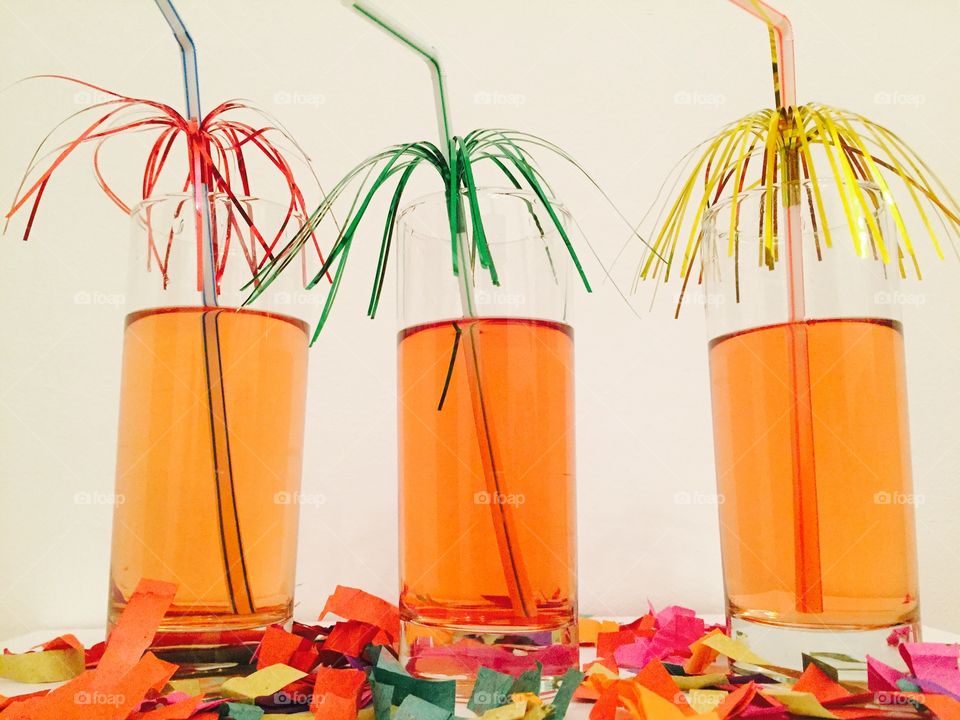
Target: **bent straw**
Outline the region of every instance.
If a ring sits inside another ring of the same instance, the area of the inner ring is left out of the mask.
[[[223,373],[223,365],[218,326],[219,310],[202,312],[203,349],[220,535],[227,587],[233,613],[252,614],[254,608],[245,561],[233,478]],[[200,159],[202,153],[192,153],[195,161],[191,170],[194,199],[202,300],[205,308],[218,308],[216,250],[212,229],[208,188]],[[171,0],[155,0],[180,47],[183,70],[187,119],[192,124],[202,122],[196,45]],[[188,134],[188,142],[200,142],[191,138]]]
[[[798,127],[795,115],[797,106],[794,37],[790,19],[761,0],[730,0],[736,5],[767,24],[770,36],[775,98],[783,142],[781,149],[781,199],[785,213],[789,316],[787,339],[794,402],[791,408],[793,477],[795,582],[796,608],[799,612],[816,613],[823,611],[823,598],[816,468],[814,441],[810,362],[805,310],[800,180],[799,135],[805,129]],[[773,222],[774,199],[768,191],[765,222]]]
[[[498,460],[499,452],[482,386],[478,322],[468,322],[462,338],[477,438],[486,487],[490,497],[490,506],[501,565],[513,610],[525,617],[531,617],[536,611],[529,578],[519,545],[518,536],[511,506],[498,500],[506,495],[499,476],[502,470]],[[432,75],[441,152],[451,168],[455,167],[456,157],[447,100],[445,76],[437,50],[365,0],[344,0],[343,5],[352,8],[407,47],[420,55],[428,63]],[[466,320],[478,319],[471,275],[471,254],[469,250],[464,211],[458,183],[449,183],[447,201],[449,213],[457,213],[455,267],[463,315]]]

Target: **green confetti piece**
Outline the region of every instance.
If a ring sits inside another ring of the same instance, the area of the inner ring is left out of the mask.
[[[563,720],[566,714],[574,693],[584,678],[584,674],[577,669],[571,668],[563,677],[559,688],[556,694],[552,704],[554,711],[551,716],[551,720]]]
[[[511,675],[501,673],[482,666],[478,672],[472,693],[466,707],[480,716],[488,710],[505,705],[509,702],[511,693],[516,681]]]
[[[399,661],[388,649],[383,646],[379,646],[381,650],[377,655],[373,663],[374,667],[407,676],[410,675]]]
[[[381,683],[373,683],[372,687],[374,712],[376,720],[391,720],[391,711],[393,702],[394,686]]]
[[[542,664],[538,661],[536,668],[527,671],[521,674],[512,685],[511,694],[516,693],[531,693],[539,695],[541,687]]]
[[[399,706],[393,720],[450,720],[453,715],[453,711],[445,709],[413,695],[408,695]]]
[[[218,707],[218,711],[220,718],[234,720],[260,720],[264,715],[264,710],[258,706],[242,703],[228,703],[223,704]]]
[[[398,672],[387,667],[376,667],[372,669],[371,676],[375,683],[381,683],[393,686],[393,692],[392,703],[401,705],[406,698],[411,695],[444,709],[452,713],[455,707],[456,691],[456,680],[437,681],[417,679],[403,672]],[[381,654],[380,661],[385,657]]]

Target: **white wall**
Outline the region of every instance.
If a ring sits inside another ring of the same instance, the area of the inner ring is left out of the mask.
[[[76,303],[76,294],[121,295],[125,288],[126,221],[95,188],[88,162],[76,160],[49,187],[44,211],[28,245],[13,231],[3,240],[0,263],[0,637],[42,627],[96,625],[104,615],[111,507],[76,503],[75,496],[99,497],[112,492],[123,306]],[[755,22],[722,0],[486,1],[410,0],[390,3],[396,15],[417,26],[447,54],[456,128],[515,126],[552,138],[582,160],[632,219],[642,215],[677,158],[728,120],[771,103],[766,34]],[[676,503],[676,493],[710,493],[714,483],[703,319],[696,310],[675,322],[666,303],[638,321],[608,287],[579,302],[577,330],[578,441],[582,607],[589,613],[633,614],[671,601],[719,612],[722,603],[715,507]],[[207,103],[242,95],[278,114],[308,149],[327,184],[364,156],[392,142],[433,137],[433,109],[425,67],[332,1],[182,0],[180,9],[201,47],[203,90]],[[299,602],[302,614],[313,615],[335,583],[354,584],[391,597],[396,589],[393,295],[375,323],[363,318],[377,235],[372,225],[361,239],[330,327],[313,352],[304,491],[326,495],[326,504],[302,508]],[[901,132],[953,188],[960,186],[960,97],[950,79],[960,76],[960,53],[954,42],[960,7],[954,0],[903,3],[782,0],[797,25],[801,97],[857,109]],[[928,623],[960,631],[954,598],[960,564],[959,484],[960,308],[954,303],[958,261],[951,257],[918,288],[925,305],[906,309],[911,420],[917,489],[926,500],[918,508],[924,614]],[[181,103],[178,60],[172,40],[151,2],[0,0],[0,88],[36,73],[64,73],[134,95]],[[0,92],[0,198],[10,199],[33,147],[54,123],[78,108],[75,90],[50,82],[33,82]],[[604,253],[624,241],[624,230],[582,181],[561,172],[560,193]],[[137,158],[118,157],[113,168],[134,170]],[[293,94],[310,103],[282,103]]]

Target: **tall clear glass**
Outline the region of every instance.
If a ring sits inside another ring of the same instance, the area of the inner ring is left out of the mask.
[[[124,341],[115,507],[110,581],[109,622],[112,626],[141,577],[162,580],[178,585],[174,601],[160,628],[155,645],[186,665],[247,660],[264,626],[289,620],[292,616],[307,372],[308,324],[297,314],[303,308],[302,274],[288,271],[251,306],[240,309],[266,245],[279,238],[278,248],[299,228],[302,219],[277,203],[241,197],[238,208],[221,195],[211,196],[210,209],[218,249],[219,279],[218,307],[203,306],[192,196],[171,195],[145,201],[133,209],[130,277]],[[244,214],[255,223],[263,241],[251,232]]]
[[[821,183],[832,246],[827,248],[825,232],[811,220],[812,186],[801,186],[802,277],[803,317],[791,317],[785,242],[777,232],[774,245],[779,258],[772,268],[760,262],[766,191],[754,190],[712,208],[704,224],[704,268],[722,552],[728,615],[734,632],[746,638],[760,655],[785,667],[799,667],[804,650],[895,658],[885,639],[901,627],[912,637],[920,630],[914,522],[902,327],[897,310],[907,296],[898,290],[898,264],[880,262],[865,214],[860,213],[853,237],[835,184]],[[861,185],[887,247],[896,252],[895,234],[878,187]],[[777,187],[777,229],[782,231],[784,220]]]
[[[546,210],[536,197],[519,191],[482,190],[479,203],[500,284],[494,285],[487,270],[473,268],[472,292],[476,313],[465,318],[463,292],[452,272],[451,244],[445,199],[440,193],[411,203],[400,215],[398,382],[402,658],[410,671],[422,676],[457,678],[465,690],[480,664],[516,674],[543,664],[544,688],[578,661],[576,625],[577,598],[574,424],[573,342],[568,291],[570,259]]]

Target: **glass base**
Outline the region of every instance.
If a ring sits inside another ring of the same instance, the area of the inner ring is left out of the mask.
[[[179,679],[247,674],[255,669],[252,663],[253,656],[267,628],[272,625],[289,626],[292,607],[285,605],[266,609],[260,612],[242,615],[212,612],[200,613],[196,611],[186,612],[175,608],[168,612],[154,638],[150,650],[160,659],[177,664],[179,668],[174,677]],[[122,606],[111,607],[109,622],[111,629],[123,610]]]
[[[536,668],[537,662],[543,665],[539,694],[547,699],[555,693],[561,677],[572,667],[579,667],[579,649],[576,618],[553,627],[459,626],[429,624],[412,620],[401,620],[400,661],[411,674],[423,678],[457,680],[457,697],[467,699],[472,691],[477,671],[482,666],[516,676]]]
[[[848,656],[862,662],[868,655],[897,668],[904,668],[903,661],[896,646],[889,645],[887,641],[893,632],[905,633],[906,641],[917,641],[920,637],[920,623],[864,628],[836,627],[808,627],[763,623],[731,615],[729,622],[731,637],[744,643],[755,653],[775,666],[795,670],[803,670],[803,653],[829,653]],[[841,672],[841,680],[854,682],[866,681],[865,668],[849,668]],[[734,669],[747,670],[740,667]]]

